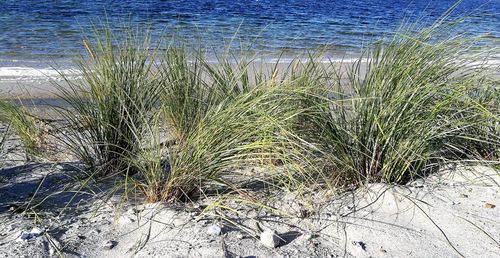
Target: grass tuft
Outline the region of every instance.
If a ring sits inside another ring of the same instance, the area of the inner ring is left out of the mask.
[[[43,136],[35,118],[22,107],[13,104],[6,100],[0,100],[0,121],[6,124],[8,128],[12,128],[17,136],[18,135],[26,153],[26,159],[29,161],[34,160],[38,157],[41,157],[42,152]],[[7,132],[5,134],[2,138],[1,142],[4,143]]]
[[[300,125],[303,137],[322,148],[322,166],[333,181],[343,184],[378,182],[402,183],[433,171],[442,163],[454,160],[480,160],[483,158],[470,151],[469,146],[474,145],[479,153],[489,153],[498,148],[498,109],[493,102],[496,97],[483,95],[491,90],[491,84],[484,78],[489,68],[481,62],[482,53],[475,48],[479,38],[467,38],[463,35],[449,35],[448,28],[454,24],[441,21],[428,28],[423,28],[415,32],[415,26],[402,27],[389,41],[382,40],[369,47],[361,58],[353,64],[345,64],[340,68],[332,67],[333,73],[326,72],[321,90],[317,90],[304,98],[303,107],[308,109],[302,121],[306,126]]]
[[[58,85],[59,95],[69,106],[61,111],[62,116],[72,125],[63,132],[62,142],[68,147],[77,158],[93,169],[104,175],[117,173],[121,174],[132,172],[129,161],[140,152],[143,142],[148,136],[147,128],[153,117],[158,105],[159,84],[154,69],[155,48],[151,49],[151,41],[148,32],[142,32],[138,29],[129,28],[119,32],[113,32],[106,26],[102,28],[94,28],[94,38],[84,40],[84,45],[87,51],[87,56],[82,56],[78,66],[83,78],[79,80],[71,80],[63,75],[66,85]]]

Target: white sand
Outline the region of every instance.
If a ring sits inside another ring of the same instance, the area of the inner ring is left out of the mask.
[[[239,204],[233,204],[245,216],[241,217],[228,213],[228,218],[240,225],[236,226],[209,215],[202,216],[196,206],[156,204],[125,208],[121,214],[116,214],[117,200],[112,199],[95,213],[90,207],[102,202],[94,197],[82,197],[80,207],[67,210],[59,217],[54,216],[55,209],[45,209],[47,215],[41,224],[48,229],[47,234],[24,242],[15,242],[22,230],[30,230],[33,226],[33,220],[4,210],[0,213],[0,257],[48,257],[52,248],[49,240],[60,246],[65,257],[299,257],[457,257],[500,257],[500,207],[492,207],[500,204],[500,172],[482,166],[445,169],[425,180],[419,180],[407,186],[393,186],[375,184],[338,196],[330,196],[326,205],[317,206],[320,198],[314,198],[319,212],[308,218],[299,218],[300,210],[306,206],[291,194],[280,196],[277,192],[275,206],[290,213],[292,217],[287,218],[279,217]],[[55,171],[45,179],[45,188],[60,187],[65,180],[60,168],[48,165],[28,167],[29,173],[21,173],[22,168],[3,169],[0,174],[5,179],[0,188],[0,197],[6,204],[15,199],[25,198],[29,188],[37,187],[31,183],[35,174],[41,177],[49,171]],[[283,241],[280,247],[273,249],[266,248],[258,240],[256,222],[277,231]],[[222,236],[210,236],[206,230],[213,224],[222,226]],[[198,205],[209,204],[215,200],[209,198]],[[60,203],[63,196],[52,200]],[[105,247],[108,240],[112,248]]]

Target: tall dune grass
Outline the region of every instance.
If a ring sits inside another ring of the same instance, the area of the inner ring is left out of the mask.
[[[156,43],[152,44],[148,34],[131,31],[116,36],[107,29],[96,29],[95,39],[84,42],[88,53],[79,64],[84,79],[78,81],[66,80],[69,87],[60,86],[60,95],[70,106],[61,112],[73,126],[64,132],[62,140],[78,158],[102,175],[123,175],[125,192],[137,190],[143,193],[148,201],[168,201],[193,198],[206,190],[216,191],[241,187],[238,169],[262,168],[266,172],[249,176],[272,185],[300,188],[320,186],[341,186],[372,182],[387,182],[402,183],[431,172],[445,162],[490,160],[498,163],[499,127],[498,91],[494,89],[495,81],[488,77],[490,67],[481,61],[482,55],[474,47],[479,39],[449,33],[450,24],[441,19],[429,28],[403,27],[391,38],[371,45],[357,62],[350,64],[326,64],[312,55],[305,61],[295,61],[281,73],[275,68],[269,73],[251,71],[252,59],[241,58],[229,52],[218,56],[216,65],[207,59],[202,48],[192,50],[172,45],[161,51]]]
[[[83,78],[79,80],[71,80],[63,75],[66,85],[58,85],[59,96],[70,105],[60,113],[72,125],[62,133],[67,137],[62,137],[62,142],[71,149],[75,156],[90,167],[98,170],[100,174],[127,173],[131,168],[128,161],[138,153],[144,140],[148,139],[147,125],[151,122],[158,106],[158,97],[160,86],[153,67],[156,45],[152,44],[148,32],[142,32],[138,29],[129,29],[116,35],[107,27],[95,28],[94,38],[84,40],[84,45],[88,53],[77,63]]]
[[[41,156],[42,152],[42,148],[43,136],[41,130],[37,124],[36,119],[23,108],[23,107],[13,104],[6,100],[0,100],[0,121],[7,125],[8,128],[12,128],[14,132],[19,138],[23,146],[26,153],[26,159],[29,161]],[[6,138],[7,132],[5,134],[2,138],[2,145]]]
[[[247,92],[258,84],[258,80],[250,81],[248,69],[250,62],[241,56],[235,57],[230,50],[224,55],[218,55],[215,64],[210,62],[205,55],[204,50],[200,45],[197,49],[189,50],[182,46],[168,48],[162,56],[161,63],[162,99],[169,130],[179,142],[184,141],[197,126],[213,105],[218,105],[222,103],[227,103],[231,100],[237,100],[239,96]],[[259,75],[258,71],[255,76]]]
[[[218,64],[211,64],[203,54],[202,49],[193,50],[190,58],[187,49],[180,47],[170,47],[162,56],[161,68],[162,91],[161,97],[162,105],[161,116],[164,120],[155,126],[172,137],[168,144],[151,144],[159,147],[152,151],[156,159],[146,156],[143,160],[149,160],[152,164],[142,163],[142,174],[145,181],[134,181],[134,185],[139,187],[150,201],[165,200],[174,200],[200,194],[204,189],[226,187],[235,184],[230,180],[231,170],[243,166],[257,166],[271,168],[273,164],[262,160],[287,160],[291,155],[283,150],[282,139],[278,140],[276,132],[282,126],[286,127],[291,114],[287,117],[281,113],[278,120],[275,103],[279,88],[261,79],[260,74],[255,73],[256,79],[249,80],[249,60],[236,58],[231,53],[218,57]],[[284,109],[293,113],[294,109]],[[160,163],[158,157],[164,158]]]
[[[315,93],[304,98],[304,106],[311,107],[303,122],[308,126],[304,136],[322,147],[324,168],[334,181],[344,184],[375,182],[390,182],[401,183],[430,172],[439,167],[441,163],[459,159],[478,160],[482,159],[467,149],[473,144],[482,151],[490,152],[490,148],[497,149],[500,142],[498,136],[498,110],[492,102],[479,100],[493,87],[484,77],[489,71],[474,48],[478,39],[448,33],[450,24],[441,20],[429,28],[422,28],[415,33],[415,26],[403,27],[388,41],[381,41],[369,47],[361,58],[354,64],[331,74],[331,84],[321,93]]]
[[[265,161],[261,158],[286,160],[289,155],[283,151],[283,147],[275,135],[280,126],[286,126],[287,120],[277,121],[267,110],[263,109],[269,99],[270,91],[257,88],[241,96],[236,100],[228,100],[212,106],[191,130],[189,136],[181,143],[163,148],[164,162],[162,167],[157,161],[156,166],[144,167],[143,174],[145,181],[138,180],[138,185],[150,201],[187,199],[197,197],[206,190],[222,189],[235,185],[238,180],[232,171],[240,167],[264,167],[270,169],[275,165]]]

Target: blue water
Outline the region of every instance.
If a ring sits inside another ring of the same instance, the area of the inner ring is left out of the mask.
[[[237,35],[249,50],[266,53],[274,53],[282,51],[286,53],[298,52],[312,48],[325,47],[331,52],[337,54],[354,53],[371,41],[395,29],[404,18],[415,19],[419,18],[428,23],[437,18],[453,4],[453,0],[315,0],[218,0],[214,1],[200,0],[145,0],[141,1],[95,0],[0,0],[0,59],[19,58],[29,59],[71,57],[83,50],[81,38],[89,33],[93,21],[107,19],[112,26],[119,28],[124,22],[150,26],[156,35],[162,33],[169,35],[175,32],[191,42],[196,42],[201,37],[205,45],[217,48]],[[500,0],[464,0],[458,9],[458,13],[472,15],[462,27],[469,32],[477,34],[489,32],[493,38],[500,39]]]

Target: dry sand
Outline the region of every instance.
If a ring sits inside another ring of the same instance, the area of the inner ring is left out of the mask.
[[[464,167],[449,167],[424,180],[419,180],[405,186],[374,184],[338,195],[328,195],[327,192],[310,195],[310,199],[297,198],[293,193],[261,193],[273,197],[268,201],[272,206],[287,212],[288,216],[277,216],[254,207],[231,201],[227,203],[239,213],[224,212],[225,220],[216,215],[218,210],[206,208],[220,199],[211,197],[189,204],[162,204],[134,205],[130,202],[122,202],[118,196],[107,198],[103,189],[107,184],[94,185],[84,190],[89,194],[74,195],[80,188],[71,188],[69,183],[78,173],[74,163],[36,163],[24,164],[14,162],[0,168],[0,257],[50,257],[59,254],[65,257],[459,257],[500,257],[500,207],[500,179],[499,172],[484,166]],[[268,248],[260,242],[259,228],[274,230],[281,239],[278,248]],[[35,227],[43,230],[42,234],[23,241],[18,240],[23,231],[29,232]],[[50,193],[54,193],[41,204],[22,214],[23,204],[30,200],[33,207]],[[214,225],[221,228],[221,235],[209,234]],[[318,213],[306,214],[308,208],[314,208]],[[61,210],[73,197],[73,201],[65,210]]]

